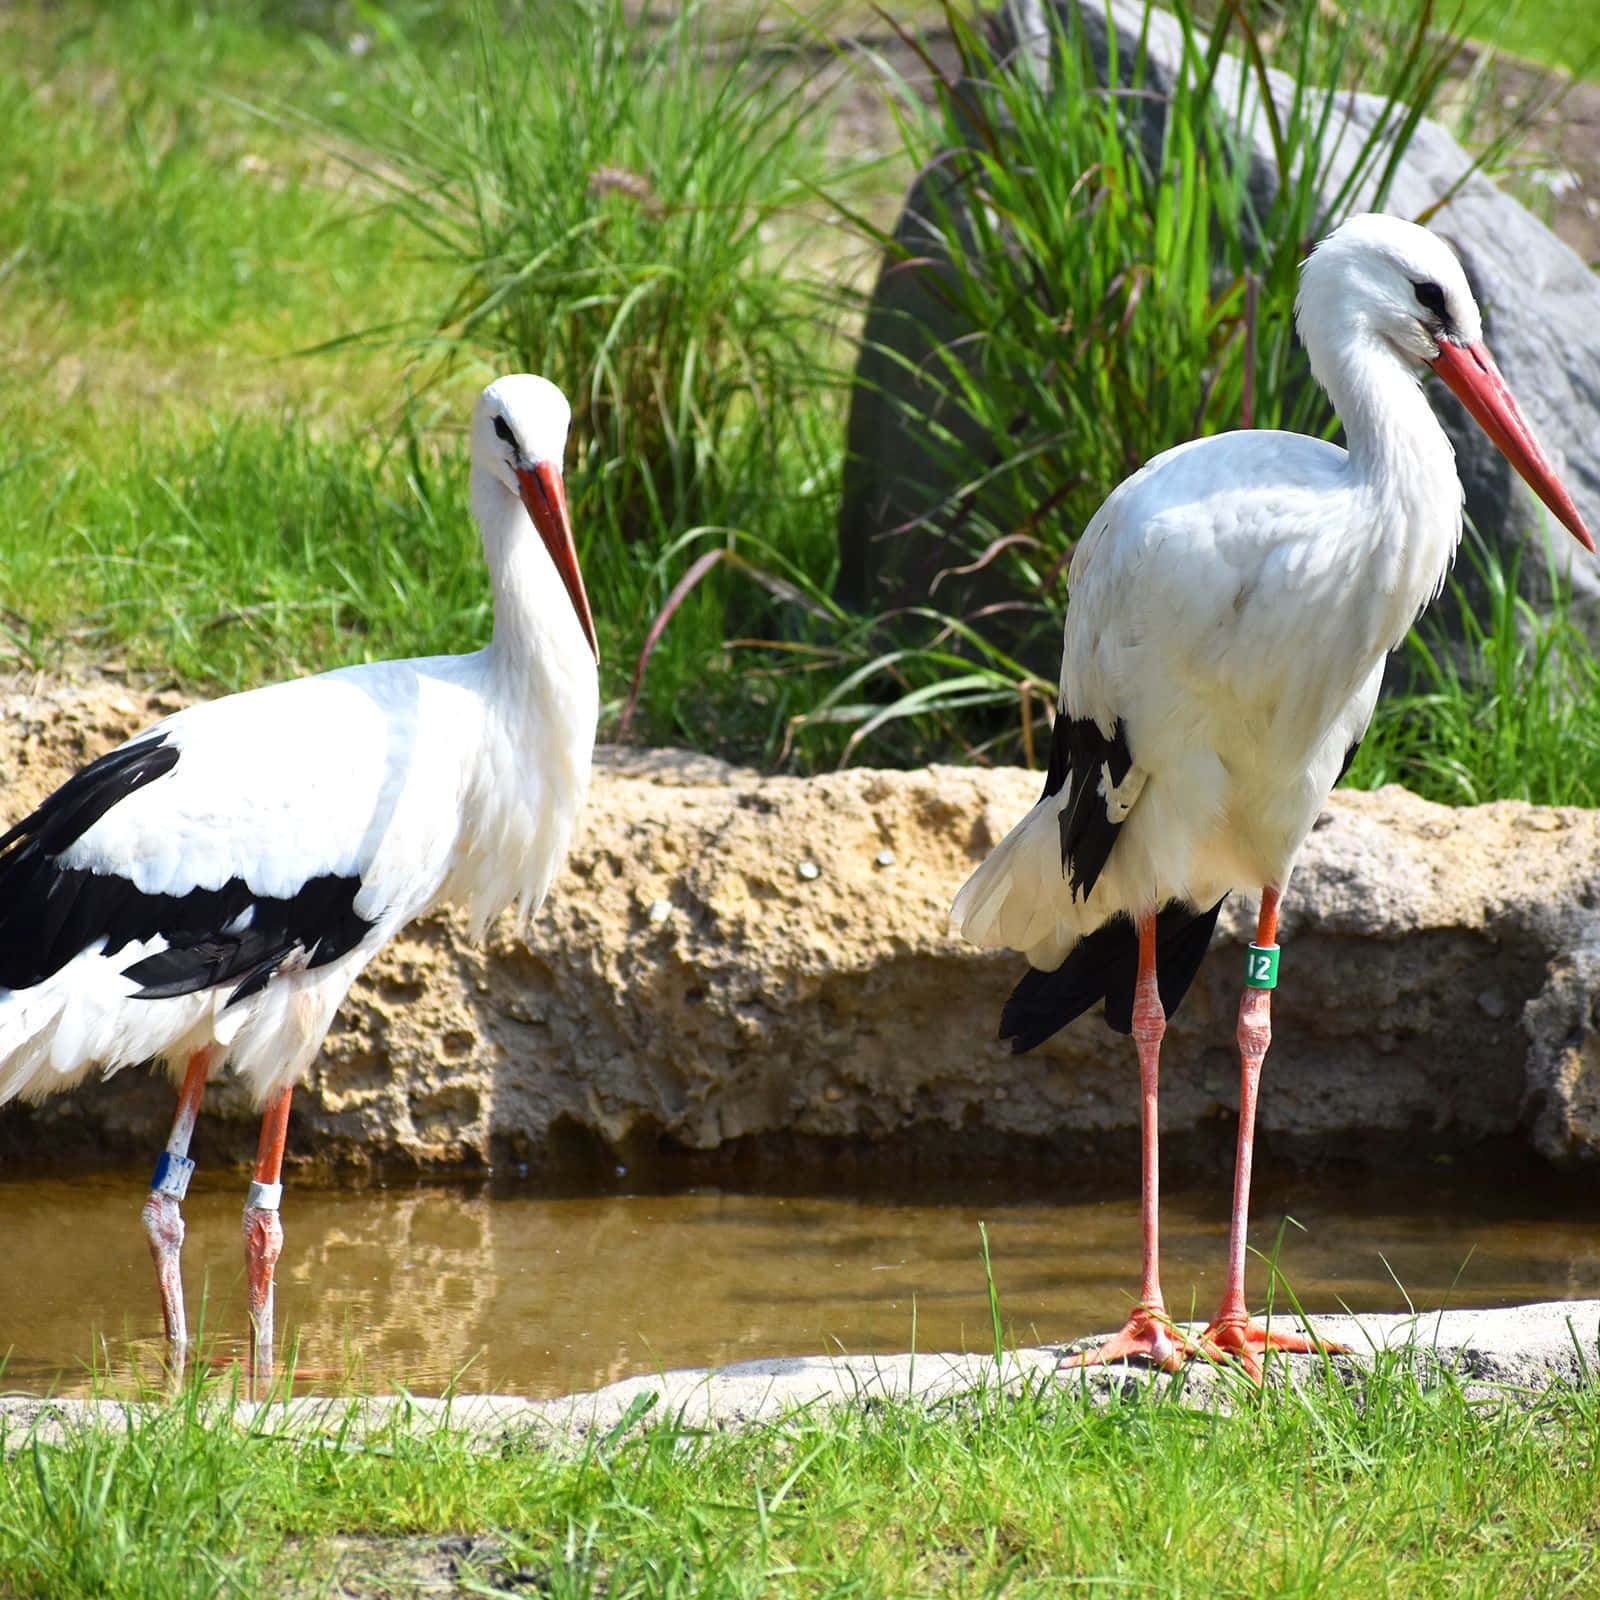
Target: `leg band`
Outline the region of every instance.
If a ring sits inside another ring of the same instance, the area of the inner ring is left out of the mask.
[[[247,1206],[266,1211],[277,1211],[280,1207],[283,1188],[282,1183],[264,1183],[252,1180],[247,1199]]]
[[[185,1198],[196,1163],[186,1156],[165,1150],[158,1160],[150,1186],[153,1193],[170,1195],[180,1201]]]
[[[1277,986],[1279,965],[1279,949],[1277,945],[1261,946],[1251,943],[1248,947],[1245,986],[1255,989],[1271,990]]]

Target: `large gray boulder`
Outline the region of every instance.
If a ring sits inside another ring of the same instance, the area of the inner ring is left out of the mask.
[[[1139,1094],[1132,1047],[1091,1015],[1021,1059],[994,1038],[1020,958],[976,953],[945,931],[953,892],[1038,792],[1039,775],[1020,770],[846,771],[809,780],[765,777],[693,755],[603,753],[578,843],[525,945],[497,931],[479,948],[449,915],[417,923],[392,942],[354,989],[294,1107],[290,1156],[301,1163],[461,1170],[507,1160],[554,1163],[575,1152],[647,1167],[661,1149],[891,1162],[1068,1156],[1076,1162],[1134,1159]],[[1285,903],[1283,974],[1260,1114],[1264,1159],[1336,1157],[1375,1169],[1414,1170],[1418,1156],[1481,1151],[1578,1167],[1600,1159],[1600,815],[1511,803],[1455,811],[1396,790],[1336,794],[1309,841]],[[1252,910],[1236,901],[1164,1048],[1162,1114],[1173,1160],[1229,1161],[1239,1079],[1233,1025]],[[81,762],[170,704],[111,684],[0,696],[0,822],[20,814]],[[34,1107],[0,1109],[0,1159],[147,1156],[163,1142],[174,1104],[168,1084],[132,1069]],[[249,1159],[255,1116],[235,1083],[210,1092],[195,1149],[205,1162]]]
[[[949,164],[935,164],[915,180],[895,232],[906,258],[886,261],[868,309],[848,431],[848,454],[839,529],[842,600],[862,610],[924,601],[933,577],[971,559],[956,530],[974,502],[952,500],[951,455],[933,441],[936,427],[970,444],[978,437],[968,420],[935,391],[931,350],[969,337],[973,330],[955,322],[938,286],[949,266],[931,218],[952,210],[960,227],[965,199]],[[1490,346],[1591,528],[1600,521],[1600,282],[1582,260],[1523,206],[1476,172],[1463,148],[1439,124],[1424,119],[1415,130],[1382,206],[1391,213],[1428,220],[1459,252],[1482,309]],[[1427,390],[1454,443],[1471,519],[1507,559],[1548,516],[1450,393],[1438,383]],[[1103,80],[1106,74],[1108,10],[1125,76],[1143,30],[1149,42],[1144,136],[1153,153],[1160,147],[1163,96],[1170,94],[1183,60],[1181,27],[1171,15],[1123,0],[1047,0],[1072,11],[1067,22],[1085,33]],[[1374,128],[1389,137],[1394,118],[1375,94],[1337,95],[1328,164],[1316,178],[1322,195],[1338,194],[1358,167],[1361,148]],[[1278,180],[1255,77],[1226,53],[1216,74],[1216,98],[1237,110],[1242,140],[1252,150],[1251,187],[1263,208]],[[992,19],[1000,45],[1034,55],[1039,73],[1049,72],[1050,30],[1046,0],[1013,0]],[[1572,574],[1576,619],[1600,640],[1600,572],[1557,527],[1553,545],[1559,569]],[[1009,598],[992,568],[942,578],[936,598],[944,611],[961,613]],[[1539,604],[1549,597],[1545,563],[1537,547],[1523,554],[1522,590]],[[1382,162],[1357,176],[1343,210],[1372,209]],[[1274,103],[1286,110],[1299,92],[1286,74],[1269,74]],[[1033,664],[1053,678],[1054,661]]]

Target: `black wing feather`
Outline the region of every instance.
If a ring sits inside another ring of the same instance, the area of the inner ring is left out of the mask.
[[[1069,801],[1058,817],[1063,868],[1074,900],[1088,896],[1106,864],[1123,822],[1109,816],[1102,790],[1103,779],[1113,788],[1124,780],[1133,763],[1123,722],[1119,717],[1108,738],[1093,718],[1071,718],[1063,712],[1055,720],[1043,798],[1048,798],[1069,784]]]
[[[1129,1034],[1138,961],[1138,939],[1133,919],[1120,913],[1080,940],[1057,969],[1048,973],[1030,968],[1010,995],[1002,1014],[999,1037],[1010,1040],[1016,1054],[1035,1048],[1104,997],[1106,1023],[1116,1031]],[[1165,1014],[1171,1018],[1191,985],[1212,938],[1224,898],[1203,912],[1185,902],[1171,901],[1158,912],[1156,925],[1157,982]]]
[[[288,897],[258,895],[237,875],[215,890],[197,888],[182,894],[147,894],[121,874],[61,866],[59,856],[125,797],[175,768],[181,752],[159,733],[113,751],[78,772],[0,839],[0,989],[22,990],[45,980],[98,940],[109,957],[132,942],[163,936],[169,948],[131,964],[125,974],[141,985],[136,998],[167,998],[228,984],[236,985],[228,1003],[260,990],[290,957],[311,968],[332,962],[356,946],[373,924],[353,910],[360,877],[319,874]]]

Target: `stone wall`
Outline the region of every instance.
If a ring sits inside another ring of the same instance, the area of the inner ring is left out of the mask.
[[[994,1034],[1019,958],[975,953],[944,931],[947,904],[966,874],[1037,794],[1038,776],[1018,770],[845,771],[808,780],[764,777],[691,754],[602,751],[580,839],[524,947],[495,930],[482,948],[465,943],[451,915],[422,920],[393,941],[355,988],[294,1108],[291,1156],[341,1167],[479,1168],[502,1161],[554,1162],[576,1153],[635,1162],[682,1150],[869,1160],[1124,1159],[1138,1127],[1133,1048],[1091,1015],[1030,1056],[1013,1057]],[[1600,817],[1510,803],[1465,810],[1438,807],[1393,790],[1337,794],[1311,837],[1285,903],[1283,973],[1260,1111],[1264,1154],[1384,1165],[1509,1141],[1563,1166],[1600,1155],[1600,1057],[1593,1006],[1600,975]],[[1252,908],[1236,899],[1164,1049],[1163,1124],[1176,1157],[1230,1158],[1238,1086],[1232,1022]],[[5,697],[0,759],[4,816],[13,820],[83,761],[177,702],[112,683],[28,687]],[[172,1090],[143,1071],[128,1071],[39,1106],[0,1109],[0,1159],[146,1156],[161,1145],[172,1112]],[[254,1114],[237,1086],[221,1083],[209,1096],[195,1151],[205,1162],[249,1157]]]

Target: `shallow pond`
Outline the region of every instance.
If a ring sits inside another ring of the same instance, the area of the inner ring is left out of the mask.
[[[290,1185],[283,1203],[287,1245],[278,1271],[280,1356],[296,1336],[302,1388],[493,1389],[547,1397],[638,1373],[782,1354],[988,1348],[992,1340],[978,1225],[985,1224],[1007,1338],[1022,1343],[1059,1341],[1116,1325],[1136,1284],[1138,1221],[1134,1194],[1045,1200],[1034,1183],[943,1184],[938,1196],[840,1197],[701,1189],[663,1194],[552,1197],[528,1183],[332,1189]],[[1600,1198],[1445,1169],[1403,1189],[1370,1179],[1266,1175],[1254,1213],[1252,1243],[1269,1253],[1281,1232],[1280,1269],[1308,1309],[1428,1309],[1600,1294]],[[163,1346],[153,1276],[139,1219],[144,1173],[0,1181],[0,1353],[10,1347],[0,1386],[34,1392],[84,1390],[96,1369],[116,1386],[155,1372]],[[185,1265],[192,1328],[202,1321],[211,1361],[229,1363],[244,1349],[239,1180],[201,1174],[189,1196]],[[1164,1282],[1174,1313],[1209,1315],[1220,1292],[1229,1186],[1224,1178],[1168,1187],[1163,1206]],[[1254,1264],[1253,1299],[1263,1299],[1268,1268]]]

